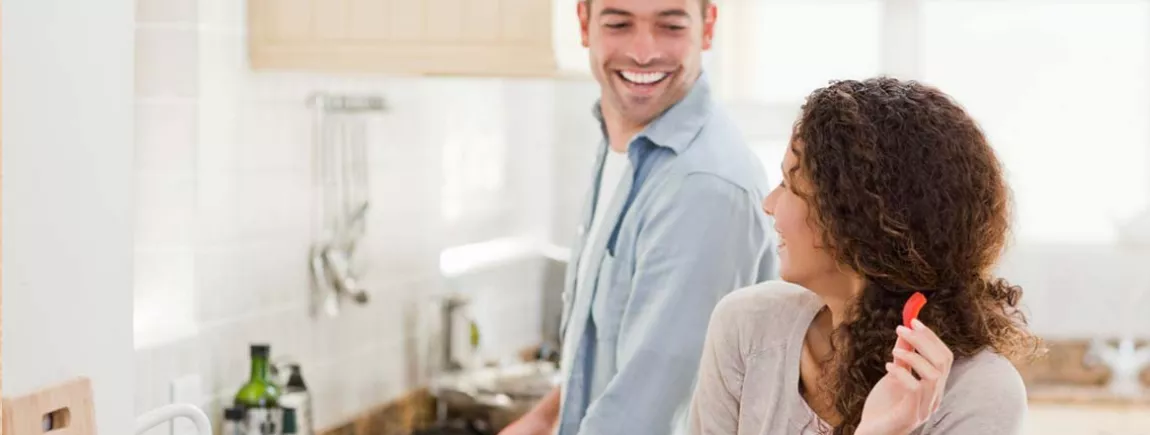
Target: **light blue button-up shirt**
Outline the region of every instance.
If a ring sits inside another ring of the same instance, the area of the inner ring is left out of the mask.
[[[705,72],[687,95],[632,139],[627,152],[631,165],[617,186],[598,186],[608,142],[601,141],[594,176],[568,266],[564,296],[562,363],[564,372],[558,435],[649,434],[666,435],[683,429],[709,318],[717,302],[730,291],[775,277],[771,223],[759,205],[769,190],[761,163],[745,143],[730,117],[714,104]],[[596,239],[586,241],[599,189],[617,189]],[[577,276],[583,249],[591,249],[585,276]],[[598,104],[594,113],[602,125]]]

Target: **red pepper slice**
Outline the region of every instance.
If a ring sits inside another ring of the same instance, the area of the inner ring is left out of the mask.
[[[904,325],[908,328],[912,328],[911,323],[912,320],[916,319],[920,311],[927,301],[925,296],[919,292],[915,292],[907,301],[903,310],[903,319]]]

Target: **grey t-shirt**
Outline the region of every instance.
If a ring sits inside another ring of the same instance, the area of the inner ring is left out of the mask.
[[[769,281],[736,291],[726,296],[712,313],[702,357],[698,381],[691,408],[691,433],[699,435],[797,435],[817,421],[799,393],[799,366],[804,338],[810,323],[823,305],[819,297],[802,287],[779,281]],[[1010,361],[988,349],[971,357],[956,361],[953,365],[939,410],[912,435],[982,435],[1021,434],[1027,407],[1025,387],[1019,374]],[[877,353],[890,349],[876,349]]]

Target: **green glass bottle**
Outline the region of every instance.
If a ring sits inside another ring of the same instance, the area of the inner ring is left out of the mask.
[[[269,365],[270,345],[253,344],[250,351],[251,355],[250,378],[248,382],[240,388],[235,397],[235,405],[250,409],[255,408],[277,408],[280,394],[279,387],[269,379]]]

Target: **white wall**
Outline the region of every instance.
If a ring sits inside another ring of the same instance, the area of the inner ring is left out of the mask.
[[[132,431],[132,298],[132,108],[134,3],[130,0],[10,0],[3,3],[2,31],[3,51],[3,383],[5,396],[23,394],[82,374],[93,380],[99,434],[126,434]]]
[[[592,108],[599,95],[599,87],[595,81],[559,82],[556,87],[556,99],[565,103],[556,106],[554,124],[556,141],[552,165],[549,176],[554,180],[552,206],[553,210],[551,242],[563,246],[569,246],[576,236],[576,227],[580,224],[583,202],[590,187],[596,148],[602,139],[602,134],[598,123],[592,115]]]
[[[395,77],[254,72],[248,68],[245,49],[244,2],[233,0],[140,0],[137,21],[136,95],[137,283],[136,319],[141,321],[136,352],[135,409],[139,413],[169,401],[169,382],[185,375],[200,375],[205,396],[199,401],[216,415],[247,376],[249,342],[270,342],[273,356],[298,359],[315,397],[317,425],[328,428],[423,384],[420,355],[430,345],[414,312],[449,287],[438,273],[440,251],[453,244],[511,232],[544,239],[550,232],[553,188],[549,177],[557,123],[555,84],[548,80]],[[305,260],[311,238],[311,112],[303,102],[314,91],[379,93],[391,108],[369,124],[371,203],[364,246],[370,268],[364,282],[373,298],[367,306],[348,308],[341,317],[313,319],[308,314],[308,277]],[[487,351],[492,355],[507,355],[540,339],[540,291],[543,261],[524,258],[468,277],[454,287],[473,295]],[[505,191],[507,219],[454,226],[443,221],[444,156],[455,137],[472,149],[502,143],[508,152]],[[591,119],[589,103],[577,101],[579,121]]]

